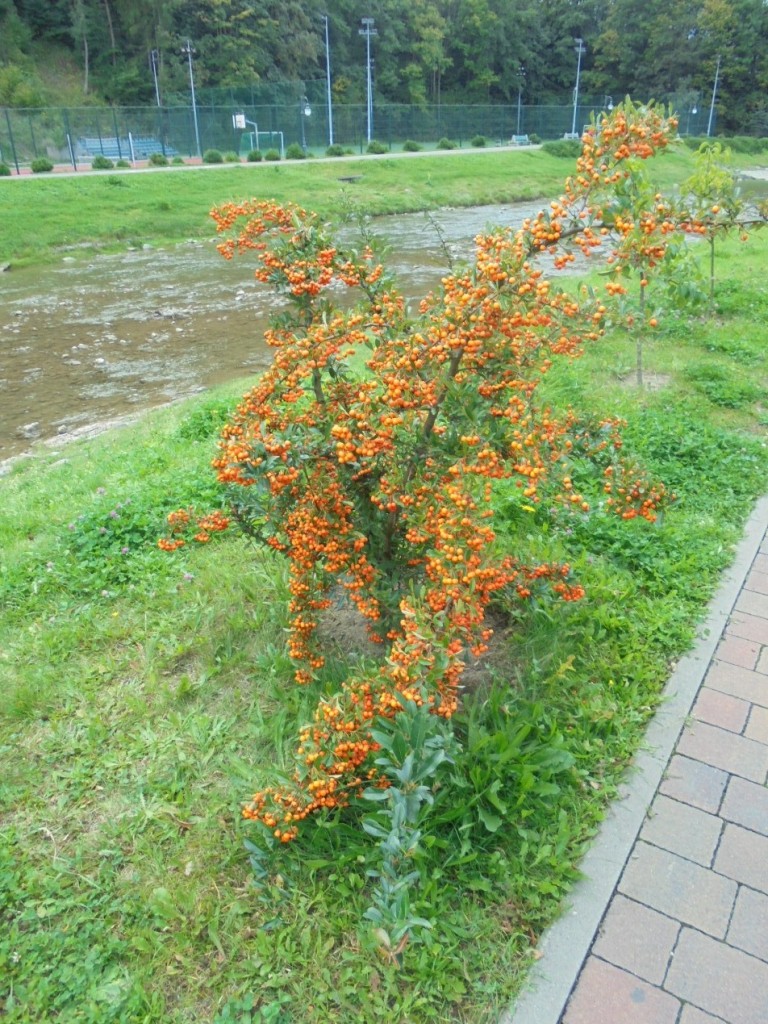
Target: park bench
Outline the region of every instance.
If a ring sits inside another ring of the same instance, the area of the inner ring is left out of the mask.
[[[145,159],[154,153],[163,153],[167,156],[176,156],[178,151],[167,145],[163,150],[163,145],[155,136],[136,136],[126,137],[79,137],[78,142],[78,152],[84,157],[102,155],[111,159],[130,159],[132,151],[136,159]],[[131,151],[131,142],[133,147]]]
[[[526,133],[522,135],[513,135],[511,141],[512,145],[524,145],[526,146],[531,144],[529,137]]]

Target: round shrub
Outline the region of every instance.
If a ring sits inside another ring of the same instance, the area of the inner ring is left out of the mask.
[[[268,149],[264,155],[264,161],[278,161],[281,159],[280,152],[276,149]]]
[[[11,170],[9,166],[4,163],[0,163],[0,176],[11,176]]]
[[[42,173],[51,172],[54,166],[51,160],[46,157],[38,157],[31,162],[31,169],[33,173]]]
[[[222,153],[216,149],[207,149],[203,155],[203,163],[210,164],[221,164],[224,160]]]
[[[471,142],[471,146],[477,148],[484,148],[487,143],[485,136],[481,135],[477,135],[472,138]]]
[[[457,148],[457,143],[451,140],[446,137],[442,137],[437,144],[437,149],[444,150],[452,150]]]
[[[532,144],[537,145],[541,144],[541,138],[535,133],[529,133],[529,142]]]
[[[148,163],[152,166],[168,166],[169,162],[166,156],[161,152],[153,152],[148,159]]]
[[[338,144],[332,144],[327,147],[325,152],[327,157],[340,157],[344,155],[344,150],[342,146]]]
[[[372,140],[368,145],[367,150],[367,154],[377,155],[381,155],[389,152],[389,148],[386,144],[376,140]]]
[[[130,168],[132,166],[128,160],[122,158],[117,160],[115,166],[122,169]]]
[[[571,139],[559,139],[545,142],[542,147],[544,151],[553,156],[561,158],[575,159],[581,155],[582,149],[581,141]]]
[[[421,151],[423,147],[420,144],[413,140],[406,140],[403,144],[403,151],[408,152],[416,152]]]
[[[228,151],[224,153],[223,158],[225,163],[240,163],[240,158],[237,152],[232,151]]]
[[[299,143],[295,142],[289,144],[285,153],[286,159],[294,160],[306,158],[306,152]]]
[[[260,149],[251,149],[248,153],[246,158],[248,162],[260,162],[263,158]]]
[[[114,162],[109,158],[101,154],[97,154],[93,159],[91,165],[92,169],[97,170],[108,170],[114,168]]]
[[[175,165],[185,165],[184,158],[179,155],[177,155],[172,158],[171,164]]]

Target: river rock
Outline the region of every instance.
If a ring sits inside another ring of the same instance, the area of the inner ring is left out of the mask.
[[[41,426],[39,422],[35,422],[20,426],[16,430],[16,436],[26,440],[33,440],[37,438],[41,435]]]

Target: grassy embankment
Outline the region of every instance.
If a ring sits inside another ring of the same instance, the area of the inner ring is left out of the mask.
[[[519,611],[494,660],[493,682],[470,698],[456,725],[464,748],[438,796],[421,865],[426,879],[420,911],[436,925],[424,944],[408,948],[402,967],[382,960],[360,931],[371,848],[350,813],[337,828],[312,828],[277,860],[256,887],[243,842],[254,833],[239,821],[239,804],[255,788],[272,780],[315,693],[295,690],[285,649],[286,593],[283,566],[237,537],[168,557],[154,547],[167,511],[192,500],[215,500],[208,466],[221,419],[241,389],[235,386],[147,417],[141,424],[20,463],[0,484],[0,1013],[9,1024],[40,1022],[284,1022],[493,1022],[526,971],[532,944],[575,876],[580,847],[597,825],[674,661],[686,646],[766,474],[768,236],[756,235],[748,244],[728,243],[720,264],[716,314],[667,317],[645,353],[659,388],[639,395],[631,385],[634,348],[622,335],[606,336],[580,360],[555,371],[546,387],[551,402],[627,417],[626,448],[680,496],[661,524],[619,523],[597,511],[582,521],[559,522],[544,510],[530,516],[499,493],[497,523],[513,550],[571,560],[589,595],[575,606],[536,604]],[[342,651],[330,659],[329,680],[347,671]]]
[[[29,263],[50,261],[69,251],[120,248],[133,244],[182,241],[191,238],[209,238],[214,234],[208,212],[215,204],[254,196],[294,202],[332,218],[340,216],[350,202],[369,215],[407,212],[449,206],[479,205],[556,196],[562,189],[563,176],[571,172],[573,163],[534,149],[482,150],[340,160],[328,159],[293,163],[225,165],[207,168],[163,169],[151,173],[118,171],[67,177],[0,178],[0,262]],[[656,172],[662,186],[692,172],[692,153],[684,148],[658,162]],[[758,158],[738,154],[738,166],[759,164]],[[344,182],[340,178],[360,176],[358,181]]]

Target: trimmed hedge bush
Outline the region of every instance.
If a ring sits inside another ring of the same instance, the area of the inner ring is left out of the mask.
[[[305,159],[307,154],[299,143],[293,142],[286,147],[285,155],[286,159],[294,160]]]
[[[576,140],[559,139],[545,142],[542,146],[542,150],[553,156],[562,158],[575,159],[581,155],[582,149],[581,141]]]
[[[386,144],[373,139],[367,146],[367,153],[374,155],[382,155],[389,152],[389,148]]]
[[[220,164],[224,162],[223,154],[218,149],[208,149],[203,154],[203,163],[210,164]]]
[[[406,140],[403,144],[403,151],[410,152],[416,152],[421,151],[423,147],[420,144],[413,140]]]
[[[253,149],[248,152],[246,158],[247,162],[261,162],[263,158],[261,151],[258,149]]]
[[[472,138],[471,142],[471,146],[477,148],[483,148],[486,146],[487,142],[486,138],[482,135],[477,135]]]
[[[275,149],[268,149],[264,155],[264,161],[279,161],[281,158],[280,152]]]
[[[228,151],[224,153],[223,158],[225,163],[240,163],[240,158],[237,152],[232,151]]]
[[[152,166],[164,167],[169,165],[168,158],[161,152],[153,152],[148,158],[148,163]]]
[[[101,154],[97,154],[93,159],[91,165],[92,169],[97,170],[108,170],[114,168],[114,162],[109,158]]]
[[[326,156],[331,157],[340,157],[344,155],[344,150],[342,146],[338,144],[332,144],[325,149]]]
[[[38,157],[31,162],[31,169],[33,173],[44,173],[51,172],[54,166],[51,160],[46,157]]]
[[[9,166],[4,163],[0,163],[0,176],[10,176],[12,172]]]
[[[457,148],[457,144],[455,141],[451,140],[446,137],[442,137],[437,144],[437,149],[444,150],[453,150]]]

